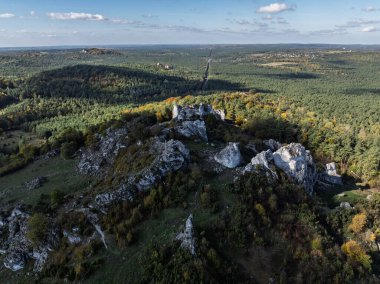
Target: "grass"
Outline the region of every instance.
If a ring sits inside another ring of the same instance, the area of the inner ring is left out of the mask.
[[[15,130],[11,131],[7,131],[1,134],[0,137],[0,151],[6,153],[13,153],[18,151],[19,143],[19,142],[23,140],[29,145],[38,147],[38,146],[42,145],[45,141],[42,139],[38,138],[36,134],[31,132],[25,132],[21,130]]]
[[[337,186],[325,189],[318,192],[318,196],[320,196],[322,200],[326,202],[326,203],[330,208],[334,208],[340,205],[341,202],[347,202],[352,205],[356,203],[361,200],[365,199],[371,192],[364,190],[352,185],[346,185],[344,186]]]
[[[189,211],[179,208],[173,208],[162,211],[157,219],[150,219],[146,221],[137,228],[138,232],[138,242],[124,250],[119,249],[112,241],[108,250],[103,251],[105,262],[101,270],[97,271],[84,282],[87,283],[139,283],[139,276],[142,272],[142,267],[141,258],[150,244],[156,243],[161,245],[171,243],[184,224],[186,219],[190,213]]]
[[[48,160],[41,159],[14,173],[0,178],[0,205],[3,205],[11,203],[22,203],[34,205],[38,202],[41,194],[49,194],[55,190],[60,190],[66,194],[70,194],[87,189],[86,188],[90,182],[90,178],[77,174],[75,171],[76,160],[65,160],[59,157],[55,157]],[[47,182],[44,183],[42,187],[28,191],[25,186],[25,182],[27,182],[38,176],[43,176],[47,178]]]

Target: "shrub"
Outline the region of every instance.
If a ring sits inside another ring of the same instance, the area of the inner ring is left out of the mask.
[[[62,158],[67,159],[71,159],[75,153],[78,148],[76,142],[71,141],[73,142],[66,142],[61,145],[61,150],[60,148],[61,156]]]
[[[28,221],[28,231],[27,236],[34,246],[37,246],[41,244],[44,240],[48,223],[48,219],[44,215],[40,213],[37,213],[30,217]]]
[[[358,243],[353,240],[351,240],[343,244],[341,248],[344,254],[346,254],[349,260],[357,263],[361,265],[365,268],[370,271],[371,269],[371,261],[372,263],[370,256],[366,254],[364,250]]]
[[[364,213],[359,213],[354,216],[351,223],[348,228],[355,233],[360,233],[364,228],[366,224],[367,219],[367,215]]]

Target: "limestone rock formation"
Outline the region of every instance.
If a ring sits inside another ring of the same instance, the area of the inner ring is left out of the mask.
[[[158,154],[150,166],[144,169],[138,174],[136,178],[138,181],[136,185],[139,190],[145,190],[151,187],[154,183],[162,178],[172,171],[176,171],[186,165],[189,160],[189,151],[182,142],[176,140],[162,141],[159,139],[155,139],[152,144],[152,149]]]
[[[314,186],[317,179],[317,175],[316,166],[311,155],[310,151],[306,150],[301,144],[297,143],[293,143],[282,147],[273,153],[274,162],[276,166],[281,169],[290,177],[299,184],[303,185],[308,193],[311,194],[313,193]]]
[[[206,115],[211,114],[215,115],[218,119],[224,120],[225,118],[225,112],[222,110],[214,110],[211,105],[206,105],[202,104],[193,106],[179,106],[175,104],[173,108],[172,114],[172,118],[179,121],[184,120],[188,120],[199,119]]]
[[[119,128],[121,129],[114,130],[108,129],[106,135],[101,137],[99,142],[97,144],[95,150],[91,149],[87,149],[82,152],[81,159],[77,167],[80,174],[85,174],[95,175],[101,172],[105,165],[111,165],[114,161],[121,148],[124,148],[125,146],[123,139],[127,134],[127,128]]]
[[[5,267],[13,271],[17,271],[24,268],[29,254],[31,245],[29,241],[26,236],[27,232],[27,226],[29,215],[23,212],[19,209],[15,208],[7,219],[8,237],[2,242],[3,250],[5,251],[4,264]]]
[[[265,140],[264,139],[263,144],[267,147],[273,152],[274,152],[281,148],[282,144],[277,141],[273,139],[268,139],[270,140]]]
[[[181,243],[181,247],[190,251],[192,255],[195,255],[196,251],[195,250],[195,242],[193,224],[193,215],[191,214],[187,219],[184,231],[180,233],[176,236],[176,240],[180,241]]]
[[[201,120],[196,120],[194,121],[184,121],[179,125],[174,128],[175,131],[181,135],[187,138],[191,138],[195,137],[207,142],[208,140],[205,122]]]
[[[339,176],[336,169],[336,165],[333,161],[332,163],[326,164],[326,171],[320,174],[319,179],[320,180],[325,183],[341,185],[343,184],[342,179],[340,175]]]
[[[130,175],[125,182],[120,185],[115,191],[99,194],[94,198],[98,206],[106,206],[118,200],[127,200],[132,201],[136,191],[142,191],[150,189],[154,184],[172,171],[176,171],[186,166],[190,159],[189,151],[182,142],[175,140],[166,141],[159,138],[153,138],[151,142],[151,146],[150,150],[151,154],[156,156],[152,163],[137,173]]]
[[[48,252],[52,250],[52,247],[57,244],[58,234],[53,230],[48,230],[46,240],[40,247],[35,248],[27,237],[29,215],[18,208],[15,208],[8,217],[2,229],[8,229],[8,233],[5,238],[0,243],[1,252],[5,255],[3,262],[5,267],[13,271],[17,271],[24,268],[28,259],[35,259],[33,270],[35,272],[40,272],[42,269],[48,257]],[[4,235],[0,235],[0,239],[5,236]]]
[[[273,154],[271,150],[267,150],[260,153],[255,156],[248,165],[246,165],[243,171],[243,174],[251,172],[255,172],[259,173],[264,172],[268,179],[268,180],[272,182],[278,179],[278,177],[275,171],[271,169],[271,165],[273,165]]]
[[[226,167],[231,168],[235,168],[237,167],[241,164],[243,159],[239,149],[239,144],[230,142],[227,146],[214,156],[215,161],[221,164]]]

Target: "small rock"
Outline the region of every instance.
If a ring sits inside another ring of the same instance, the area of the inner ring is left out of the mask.
[[[25,186],[28,191],[36,189],[42,187],[42,186],[47,180],[47,178],[42,176],[38,177],[37,177],[27,182],[25,182]]]
[[[350,210],[355,208],[351,206],[350,203],[346,202],[341,202],[339,206],[341,208],[346,209],[350,209]]]
[[[273,152],[274,152],[281,148],[282,144],[273,139],[268,139],[270,140],[265,140],[264,139],[263,144],[266,146]]]
[[[341,185],[343,184],[341,176],[337,174],[336,165],[333,161],[332,163],[326,164],[326,171],[320,174],[319,176],[319,180],[331,184]]]

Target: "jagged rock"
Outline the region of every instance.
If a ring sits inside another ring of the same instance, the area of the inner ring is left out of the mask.
[[[260,153],[255,156],[248,165],[244,168],[243,173],[244,174],[251,172],[258,172],[256,173],[264,172],[268,179],[268,180],[272,182],[278,179],[276,172],[271,169],[271,167],[273,160],[273,154],[271,150],[267,150]]]
[[[8,229],[9,233],[7,239],[2,244],[5,251],[4,264],[5,267],[13,271],[17,271],[24,268],[28,255],[30,251],[31,247],[30,241],[26,238],[27,230],[27,224],[29,215],[23,212],[19,209],[15,208],[11,213],[8,219]]]
[[[226,167],[231,168],[235,168],[241,164],[243,159],[239,149],[239,144],[230,142],[227,146],[214,156],[215,161],[221,164]]]
[[[225,112],[222,110],[214,110],[211,105],[203,105],[203,104],[192,106],[186,106],[182,107],[175,104],[173,108],[172,114],[172,118],[179,121],[184,120],[189,120],[198,119],[209,114],[213,114],[214,115],[218,118],[222,120],[226,119],[225,118]]]
[[[154,183],[162,178],[172,171],[176,171],[186,165],[189,160],[189,151],[182,142],[177,140],[161,141],[159,139],[155,139],[153,143],[152,148],[158,154],[150,166],[144,169],[138,174],[138,178],[136,178],[138,181],[136,185],[139,190],[145,190],[151,187]]]
[[[55,149],[53,150],[52,150],[45,154],[43,158],[46,160],[48,160],[59,155],[60,153],[60,149]]]
[[[4,266],[9,269],[15,272],[24,268],[26,263],[26,258],[25,254],[21,251],[12,251],[6,254],[4,261]]]
[[[287,175],[295,180],[299,184],[303,185],[308,193],[312,195],[317,178],[316,166],[311,155],[310,151],[306,150],[301,144],[297,143],[293,143],[282,147],[273,154],[274,162],[276,166],[284,171]]]
[[[58,233],[51,229],[47,233],[46,241],[39,248],[33,248],[32,244],[27,237],[29,215],[23,212],[19,208],[15,208],[7,219],[6,225],[8,228],[9,234],[0,244],[1,249],[4,253],[4,266],[13,271],[17,271],[24,268],[27,260],[30,259],[35,259],[33,271],[36,272],[40,272],[47,259],[49,251],[59,242]]]
[[[253,143],[248,143],[245,147],[245,148],[255,154],[255,155],[259,153],[256,148],[256,145]]]
[[[320,180],[327,183],[332,184],[342,185],[343,184],[342,179],[340,175],[339,176],[336,169],[336,165],[333,161],[332,163],[326,164],[326,171],[320,174],[319,176],[319,180]]]
[[[225,120],[226,116],[225,111],[223,110],[214,110],[215,114],[223,121]]]
[[[194,237],[193,220],[193,216],[191,213],[186,222],[186,223],[184,231],[180,233],[176,236],[176,240],[180,241],[181,243],[181,247],[190,251],[192,255],[195,255],[196,251],[195,250],[195,241]]]
[[[115,199],[115,195],[112,193],[107,193],[109,192],[105,193],[104,193],[96,195],[95,200],[97,204],[102,206],[111,204]]]
[[[45,247],[44,247],[37,250],[33,250],[32,256],[31,256],[35,261],[33,269],[34,272],[41,272],[46,262],[48,257],[49,249]]]
[[[78,231],[73,228],[72,232],[69,232],[65,230],[64,229],[63,234],[67,239],[70,244],[78,244],[82,242],[82,238],[79,236]]]
[[[208,141],[205,122],[200,120],[197,120],[193,121],[183,121],[180,125],[175,127],[174,130],[181,135],[187,138],[197,137],[204,141]]]
[[[28,191],[33,190],[38,188],[42,186],[47,180],[47,178],[42,176],[38,177],[37,177],[27,182],[25,182],[25,186]]]
[[[264,139],[263,144],[266,146],[273,152],[274,152],[281,148],[282,144],[273,139],[268,139],[270,140],[265,140]]]
[[[121,128],[116,130],[112,130],[108,129],[106,135],[100,138],[100,139],[95,150],[91,149],[87,149],[82,152],[81,159],[77,166],[79,173],[84,174],[88,174],[95,175],[101,172],[102,168],[108,165],[112,165],[117,155],[122,148],[127,147],[124,143],[123,139],[127,134],[127,128]]]
[[[350,203],[346,202],[341,202],[339,206],[341,208],[346,209],[350,209],[350,210],[355,208],[351,206]]]
[[[126,200],[133,201],[136,192],[150,189],[156,182],[160,180],[169,173],[173,171],[176,171],[186,166],[189,160],[190,160],[189,151],[182,142],[175,140],[164,141],[158,138],[152,138],[150,151],[152,155],[156,155],[156,157],[151,164],[143,169],[139,172],[128,177],[126,182],[121,184],[119,188],[115,191],[99,194],[94,198],[98,206],[106,206],[114,202],[121,200]]]
[[[89,209],[91,208],[82,208],[75,211],[80,212],[81,212],[85,215],[87,219],[94,227],[104,245],[106,249],[108,248],[107,245],[104,232],[102,230],[100,225],[99,224],[99,219],[97,215],[98,214],[96,214]]]

